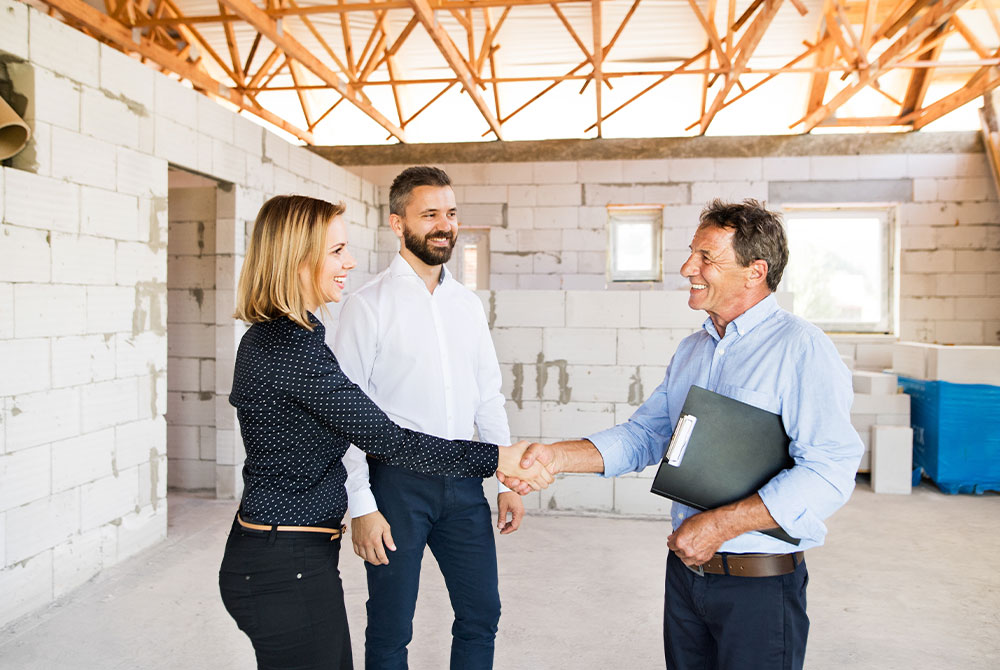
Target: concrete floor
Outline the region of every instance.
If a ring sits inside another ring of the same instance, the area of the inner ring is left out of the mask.
[[[992,560],[1000,555],[1000,496],[946,496],[925,483],[910,496],[876,496],[862,480],[851,502],[830,521],[829,546],[809,552],[811,634],[806,665],[810,670],[947,668],[951,670],[1000,667],[1000,567]],[[0,631],[0,668],[23,670],[163,669],[184,668],[223,670],[254,667],[252,648],[225,612],[217,592],[216,573],[234,507],[232,503],[171,494],[168,540],[106,572],[42,611],[22,618]],[[498,538],[504,611],[497,643],[497,669],[591,669],[663,667],[660,636],[666,521],[544,515],[529,516],[519,533]],[[431,556],[427,555],[410,656],[412,670],[439,670],[447,666],[451,614],[444,586]],[[365,589],[363,565],[345,544],[342,567],[356,659],[362,659]]]

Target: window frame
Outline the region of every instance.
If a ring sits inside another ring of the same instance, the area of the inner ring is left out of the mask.
[[[900,246],[899,233],[899,203],[873,202],[857,203],[786,203],[781,207],[786,235],[791,239],[791,220],[802,214],[818,217],[851,219],[866,216],[879,218],[882,222],[881,240],[884,246],[885,273],[882,284],[882,296],[884,307],[881,320],[874,325],[869,322],[826,322],[805,317],[828,333],[843,335],[857,334],[862,335],[896,335],[899,327]],[[779,289],[794,293],[787,285],[787,267]],[[790,257],[789,265],[794,261]]]
[[[607,205],[608,219],[607,227],[608,235],[608,249],[606,267],[606,275],[608,282],[619,283],[647,283],[663,281],[663,245],[664,205],[642,204],[621,205]],[[648,271],[634,271],[618,270],[616,266],[616,254],[617,248],[615,231],[616,223],[645,223],[637,217],[645,213],[650,215],[648,222],[652,229],[653,267]]]

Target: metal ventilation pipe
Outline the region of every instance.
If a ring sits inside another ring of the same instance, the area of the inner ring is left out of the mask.
[[[25,147],[31,134],[28,126],[7,103],[4,99],[0,97],[0,160],[6,159],[17,154]]]

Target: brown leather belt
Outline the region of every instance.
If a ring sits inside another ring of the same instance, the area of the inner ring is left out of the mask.
[[[708,574],[749,577],[767,577],[778,576],[792,573],[804,559],[804,553],[800,551],[789,554],[723,554],[717,553],[706,563],[700,566],[686,566],[689,570],[701,576]]]
[[[338,529],[323,527],[283,525],[274,526],[244,521],[238,513],[237,520],[240,526],[253,530],[264,531],[295,532],[321,533],[330,535],[331,542],[341,537],[343,531],[347,529],[345,525]]]

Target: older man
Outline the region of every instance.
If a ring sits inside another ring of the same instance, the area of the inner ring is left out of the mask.
[[[584,439],[530,447],[524,462],[542,461],[554,472],[596,472],[608,477],[642,469],[660,461],[690,387],[694,384],[781,415],[795,466],[780,472],[753,495],[722,508],[701,512],[676,502],[672,509],[673,531],[668,540],[663,633],[667,668],[682,670],[719,668],[756,670],[802,668],[809,622],[806,613],[807,571],[803,551],[822,544],[827,533],[823,520],[848,501],[864,446],[851,425],[852,386],[849,372],[828,337],[818,328],[778,307],[774,294],[789,256],[780,217],[750,199],[741,204],[713,203],[703,211],[681,274],[690,281],[689,307],[709,313],[701,329],[680,343],[662,383],[627,422]],[[798,547],[757,531],[778,527],[801,541]]]

